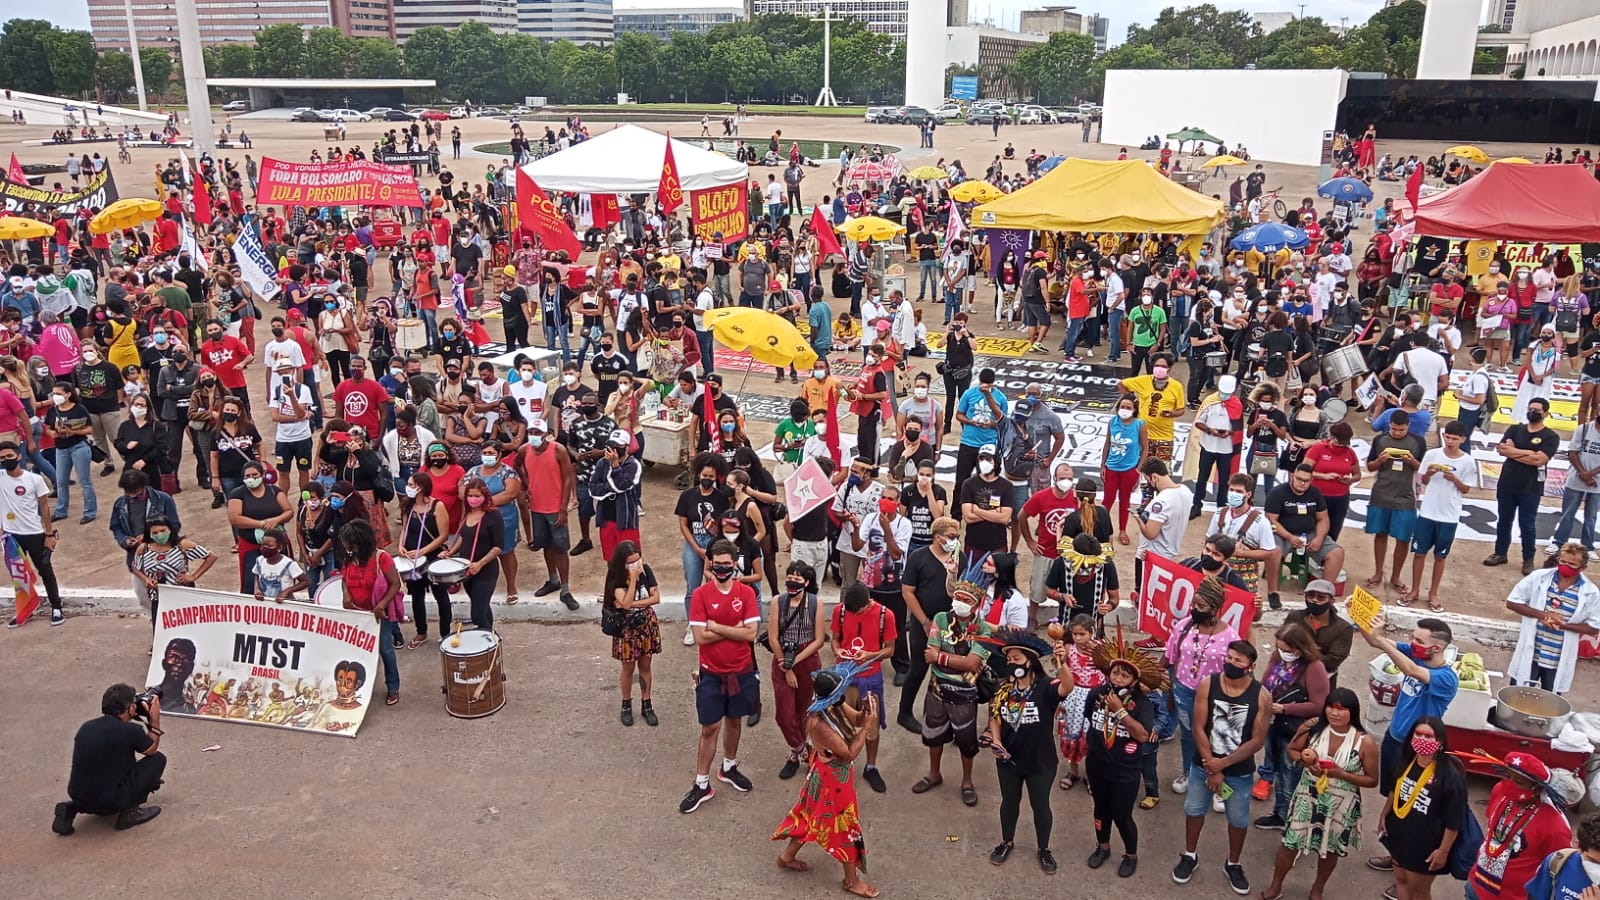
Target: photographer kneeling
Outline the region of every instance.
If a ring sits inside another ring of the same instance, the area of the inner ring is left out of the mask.
[[[69,801],[56,804],[52,830],[61,836],[74,833],[73,819],[77,814],[117,815],[115,827],[121,831],[148,822],[160,813],[160,806],[142,807],[150,794],[160,787],[167,759],[158,750],[161,735],[159,702],[150,694],[140,695],[128,684],[117,684],[107,689],[102,698],[102,716],[82,724],[75,737],[68,791]],[[145,725],[133,721],[143,718]]]

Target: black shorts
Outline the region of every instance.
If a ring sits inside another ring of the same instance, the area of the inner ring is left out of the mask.
[[[275,448],[278,466],[282,470],[288,470],[292,463],[300,472],[305,472],[311,469],[313,457],[313,441],[311,437],[299,440],[289,441],[277,441]]]
[[[531,516],[532,529],[529,542],[530,549],[537,550],[549,549],[564,553],[570,549],[570,537],[566,526],[557,524],[558,514],[533,512]]]
[[[700,670],[695,695],[698,720],[702,727],[717,724],[725,719],[746,717],[758,711],[760,706],[760,675],[754,671],[733,677],[737,682],[737,693],[726,693],[724,676]]]

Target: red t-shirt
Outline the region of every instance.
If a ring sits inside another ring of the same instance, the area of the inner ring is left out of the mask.
[[[1353,450],[1348,447],[1337,447],[1330,441],[1320,441],[1313,444],[1307,450],[1304,461],[1312,466],[1315,473],[1328,473],[1342,475],[1355,474],[1361,472],[1359,462]],[[1349,495],[1350,485],[1342,481],[1315,479],[1312,484],[1326,497],[1344,497]]]
[[[70,226],[67,220],[63,217],[58,216],[53,222],[53,226],[55,230],[55,243],[64,245],[68,243],[70,238]]]
[[[1528,900],[1526,885],[1538,872],[1546,857],[1557,850],[1569,848],[1572,843],[1572,830],[1563,814],[1550,803],[1540,803],[1516,840],[1498,856],[1490,855],[1488,842],[1480,846],[1476,863],[1469,875],[1468,883],[1484,900]],[[1507,811],[1509,792],[1516,788],[1507,781],[1501,781],[1491,792],[1483,825],[1485,833],[1492,836],[1498,819],[1505,815],[1509,824],[1523,819],[1515,810]]]
[[[239,339],[226,335],[219,341],[206,341],[199,346],[203,365],[215,371],[221,384],[231,390],[244,388],[246,384],[242,363],[250,354],[249,350]]]
[[[351,424],[365,427],[370,438],[376,438],[381,432],[383,420],[383,404],[390,399],[387,391],[371,378],[365,377],[359,380],[352,378],[343,379],[335,391],[335,401],[343,418]]]
[[[1031,495],[1022,508],[1023,516],[1039,516],[1039,522],[1036,529],[1040,551],[1045,557],[1053,559],[1059,556],[1058,546],[1060,527],[1070,512],[1079,508],[1075,492],[1068,492],[1065,497],[1057,497],[1054,489],[1050,488]]]
[[[1070,318],[1084,318],[1088,316],[1090,311],[1089,303],[1084,283],[1080,277],[1075,276],[1069,283],[1068,292],[1068,314]]]
[[[431,231],[433,242],[436,246],[442,246],[448,244],[451,227],[449,221],[441,217],[431,221]]]
[[[750,586],[739,582],[732,582],[730,590],[725,593],[709,582],[697,588],[691,596],[689,621],[691,626],[704,626],[711,622],[730,627],[759,623],[760,618],[756,597]],[[714,675],[743,674],[754,670],[754,658],[750,643],[741,641],[721,640],[699,646],[699,663],[703,672]]]
[[[871,600],[859,613],[850,613],[840,604],[835,607],[830,628],[834,637],[836,649],[840,652],[855,652],[865,655],[874,654],[893,644],[898,638],[895,617],[884,605]],[[861,670],[858,674],[864,676],[875,676],[881,673],[881,659]]]
[[[155,248],[159,252],[175,250],[179,248],[181,241],[179,230],[175,220],[162,218],[155,223],[153,230]]]

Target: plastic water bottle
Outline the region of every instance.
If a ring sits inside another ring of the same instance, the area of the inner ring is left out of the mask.
[[[1308,548],[1309,536],[1308,534],[1302,534],[1301,537],[1302,545],[1296,549],[1296,554],[1302,556],[1306,554]]]

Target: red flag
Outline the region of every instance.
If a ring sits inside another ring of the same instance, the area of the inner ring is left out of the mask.
[[[30,559],[23,554],[16,538],[9,533],[3,537],[5,565],[14,587],[14,620],[18,626],[24,625],[41,604],[38,575]]]
[[[194,210],[193,217],[195,222],[200,225],[210,225],[213,220],[213,205],[208,186],[204,177],[197,172],[193,179],[193,202]]]
[[[820,205],[815,207],[810,221],[810,225],[824,259],[834,255],[843,256],[844,252],[838,240],[831,223],[827,220]]]
[[[29,181],[15,153],[11,154],[7,179],[15,183],[22,185],[28,185]]]
[[[824,441],[829,451],[829,454],[836,467],[841,461],[841,449],[840,444],[838,408],[839,391],[830,388],[827,400],[827,431],[824,437]]]
[[[1414,215],[1418,206],[1423,176],[1424,167],[1419,164],[1407,181],[1405,191],[1405,196],[1409,202]]]
[[[670,215],[684,203],[684,197],[682,187],[674,157],[670,132],[666,140],[663,164],[657,192],[665,214]]]
[[[608,193],[591,195],[591,214],[595,228],[604,229],[620,221],[620,204],[615,194]]]
[[[516,175],[516,209],[519,229],[536,237],[548,251],[566,251],[571,259],[577,259],[582,249],[581,241],[567,224],[561,213],[532,179],[519,169]]]
[[[709,375],[702,383],[702,391],[703,409],[700,415],[702,422],[702,428],[706,428],[711,436],[711,447],[719,453],[721,449],[721,432],[719,427],[717,411],[711,393]]]

